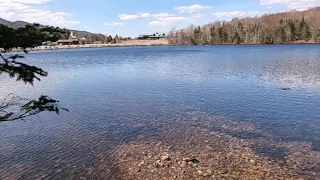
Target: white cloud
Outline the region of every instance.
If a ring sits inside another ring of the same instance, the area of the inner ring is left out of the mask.
[[[116,22],[114,23],[104,23],[105,26],[121,26],[125,24],[123,23]]]
[[[22,11],[26,9],[30,8],[32,7],[25,4],[19,3],[18,3],[14,1],[0,0],[0,12],[5,13],[20,11]]]
[[[169,26],[179,22],[188,22],[190,23],[195,21],[195,19],[191,17],[176,16],[173,16],[169,17],[161,17],[155,20],[148,23],[149,25],[164,26]]]
[[[0,0],[0,17],[3,18],[10,20],[21,20],[33,23],[34,22],[35,22],[47,25],[63,25],[78,24],[81,22],[74,20],[69,20],[69,19],[72,15],[68,13],[64,12],[53,12],[48,10],[36,8],[35,9],[34,5],[44,4],[51,1],[52,0]]]
[[[120,23],[116,22],[112,24],[115,26],[122,25],[125,23]]]
[[[56,12],[55,14],[62,16],[73,16],[69,13],[61,12]]]
[[[213,13],[213,17],[214,16],[218,18],[226,18],[243,17],[252,17],[261,15],[264,13],[256,11],[252,12],[236,11],[227,11],[225,12],[217,12]]]
[[[170,26],[180,22],[188,22],[190,23],[195,22],[196,19],[200,19],[204,16],[201,14],[193,14],[190,16],[186,17],[182,16],[178,16],[174,14],[166,13],[157,13],[153,14],[149,13],[142,13],[138,14],[121,14],[118,16],[120,20],[132,20],[140,18],[146,18],[152,21],[148,23],[149,25],[162,26]],[[106,23],[103,25],[108,26],[115,26],[115,24]]]
[[[192,13],[201,11],[206,9],[210,9],[214,7],[210,6],[205,6],[197,4],[196,4],[189,6],[185,6],[175,7],[174,9],[179,11],[181,13]]]
[[[40,23],[52,25],[60,25],[73,24],[77,24],[81,23],[79,21],[75,21],[67,20],[67,16],[71,16],[68,14],[62,14],[61,12],[55,13],[47,10],[33,9],[28,9],[24,11],[17,14],[16,17],[20,20],[22,20],[33,23],[35,22]]]
[[[141,16],[139,17],[141,17],[145,18],[150,16],[150,13],[143,13],[139,15]]]
[[[202,14],[194,14],[191,16],[197,19],[200,19],[204,17],[206,15]]]
[[[154,14],[146,13],[142,13],[140,14],[122,14],[118,15],[118,16],[120,20],[132,20],[140,18],[154,18],[156,19],[166,17],[170,17],[175,16],[174,14],[164,13],[158,13]]]
[[[176,16],[174,14],[164,13],[158,13],[156,14],[152,14],[152,17],[158,18],[162,18]]]
[[[139,15],[135,15],[125,14],[121,14],[117,17],[119,17],[119,19],[124,20],[130,20],[139,18]]]
[[[13,17],[16,13],[14,12],[0,12],[0,17],[5,19],[9,19]]]
[[[311,7],[320,6],[320,0],[260,0],[260,4],[265,6],[269,6],[275,4],[281,4],[287,6],[287,8],[291,10],[294,9],[299,10],[303,10],[307,9]]]

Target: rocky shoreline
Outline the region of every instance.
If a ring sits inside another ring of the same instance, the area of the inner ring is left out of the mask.
[[[38,177],[35,179],[62,179],[67,177],[71,179],[114,179],[133,180],[137,179],[150,180],[170,180],[174,179],[181,180],[191,179],[200,180],[240,179],[247,180],[265,179],[276,180],[317,180],[320,176],[320,151],[312,142],[289,140],[284,140],[271,133],[251,123],[233,120],[233,118],[221,117],[197,111],[184,111],[174,113],[173,117],[161,117],[151,120],[139,120],[110,122],[113,127],[106,134],[94,132],[88,132],[76,138],[67,134],[65,138],[67,143],[57,149],[67,154],[79,151],[79,155],[60,155],[53,161],[44,161],[39,164],[28,162],[23,162],[7,166],[0,167],[0,179],[17,179],[23,177]],[[78,148],[78,151],[67,151],[71,147]],[[40,165],[45,168],[35,171]],[[10,147],[3,144],[4,148]],[[73,141],[67,141],[69,137]],[[4,151],[9,149],[2,149]]]
[[[173,127],[174,132],[166,132],[174,136],[179,136],[170,142],[154,141],[146,141],[142,138],[135,142],[119,146],[116,155],[123,174],[123,179],[221,179],[293,179],[316,179],[320,176],[319,172],[320,168],[319,164],[320,156],[320,152],[312,152],[309,144],[300,143],[296,142],[287,144],[276,144],[275,149],[279,146],[291,148],[290,154],[280,154],[283,152],[278,152],[282,158],[279,158],[260,155],[252,148],[253,140],[244,140],[220,133],[206,131],[200,128],[188,127],[182,127]],[[268,149],[263,144],[260,148],[261,152]],[[276,150],[267,150],[276,152]]]
[[[31,49],[28,49],[28,51],[34,51],[53,50],[71,49],[90,48],[95,48],[114,47],[121,47],[140,46],[165,46],[169,45],[167,40],[165,39],[161,39],[159,40],[133,40],[125,41],[120,43],[110,44],[95,44],[75,45],[62,45],[48,46],[44,46],[46,45],[36,47]],[[19,49],[14,49],[11,51],[16,52],[20,52],[23,50]]]
[[[301,179],[315,180],[320,177],[320,152],[313,148],[313,143],[297,141],[283,141],[259,128],[249,123],[233,121],[222,117],[213,117],[200,113],[196,113],[192,115],[194,120],[183,120],[181,119],[174,123],[156,125],[150,128],[156,130],[152,134],[138,135],[135,140],[122,143],[115,147],[113,154],[115,165],[120,169],[121,177],[114,174],[107,174],[101,177],[109,177],[112,179],[147,179],[153,180],[168,179],[212,179],[216,180],[221,179],[268,179],[272,180],[281,179],[303,180]],[[138,128],[143,128],[148,125],[142,122],[137,124]]]

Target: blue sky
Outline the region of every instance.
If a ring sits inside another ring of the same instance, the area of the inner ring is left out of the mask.
[[[113,35],[118,34],[124,36],[136,36],[142,33],[166,32],[174,27],[179,28],[185,27],[191,24],[199,25],[218,20],[230,20],[235,17],[243,17],[261,15],[265,13],[271,13],[296,9],[301,10],[316,6],[320,6],[320,0],[223,0],[163,0],[159,1],[143,0],[46,0],[0,0],[0,18],[11,20],[22,20],[30,22],[38,22],[43,24],[82,30]]]

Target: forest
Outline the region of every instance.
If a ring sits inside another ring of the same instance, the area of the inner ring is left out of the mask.
[[[271,44],[294,43],[320,43],[320,7],[316,7],[305,11],[291,11],[272,14],[265,14],[259,17],[235,18],[230,21],[217,21],[201,26],[197,26],[191,25],[184,29],[177,30],[173,29],[169,32],[167,37],[170,44],[179,45],[189,45],[212,44]]]
[[[84,31],[77,31],[71,30],[63,29],[61,30],[65,33],[62,34],[62,39],[68,39],[69,35],[70,35],[71,31],[73,31],[75,36],[81,38],[83,37],[86,38],[88,43],[91,44],[103,44],[114,43],[118,43],[122,41],[130,40],[132,38],[130,37],[123,37],[116,35],[114,36],[101,34],[91,33]]]
[[[40,28],[49,28],[54,29],[60,32],[59,37],[60,35],[62,39],[68,39],[68,38],[72,30],[78,38],[86,37],[88,43],[100,44],[103,43],[119,43],[119,42],[131,39],[131,37],[123,37],[116,35],[114,36],[97,33],[93,33],[85,31],[73,30],[62,28],[50,26],[52,27],[50,27],[36,23],[37,27]],[[0,24],[3,27],[7,26],[6,27],[14,29],[23,28],[27,26],[28,25],[32,25],[34,24],[23,21],[10,21],[0,18]]]

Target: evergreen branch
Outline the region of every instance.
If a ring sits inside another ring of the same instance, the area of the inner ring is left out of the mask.
[[[24,58],[24,56],[17,54],[6,58],[3,53],[9,52],[13,49],[20,48],[26,53],[28,48],[32,48],[42,44],[42,42],[47,41],[55,41],[61,37],[61,31],[57,28],[50,27],[40,28],[38,24],[33,25],[28,25],[23,28],[13,29],[3,25],[0,25],[0,74],[4,73],[8,74],[11,78],[15,77],[17,81],[23,81],[32,85],[35,79],[39,81],[41,77],[47,76],[48,73],[42,69],[38,67],[27,64],[16,60],[19,59]],[[18,97],[15,97],[10,94],[0,103],[0,122],[8,121],[12,121],[20,119],[23,120],[28,117],[33,116],[45,111],[59,113],[60,109],[63,110],[68,111],[68,110],[59,106],[58,101],[52,99],[47,96],[42,96],[36,100],[32,100],[25,104],[22,103],[24,100]],[[12,109],[18,109],[20,110],[12,112]]]
[[[37,100],[32,100],[25,104],[21,106],[21,107],[18,113],[11,112],[7,112],[2,109],[4,109],[15,106],[19,106],[20,105],[19,100],[21,99],[13,99],[13,101],[5,102],[4,100],[0,106],[0,113],[4,114],[5,115],[0,115],[0,122],[8,121],[12,121],[20,119],[24,119],[28,117],[33,116],[45,111],[50,112],[54,112],[59,115],[60,110],[63,110],[69,112],[69,110],[65,108],[62,108],[58,103],[58,101],[52,99],[47,96],[42,96]]]

